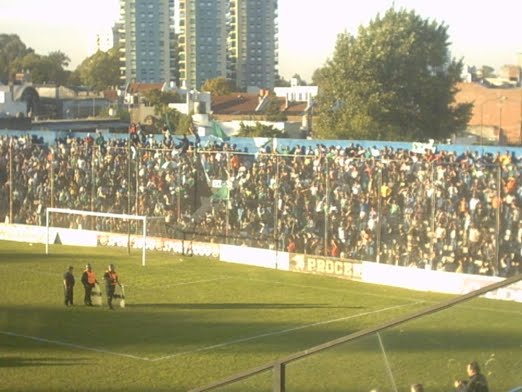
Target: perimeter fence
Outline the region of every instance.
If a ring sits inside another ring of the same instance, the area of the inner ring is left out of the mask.
[[[157,227],[155,235],[219,243],[241,245],[301,253],[425,268],[487,275],[510,276],[520,271],[522,242],[522,165],[511,155],[435,153],[420,153],[399,149],[365,149],[361,147],[301,149],[281,153],[263,152],[252,154],[227,148],[148,148],[121,140],[113,140],[101,143],[71,138],[58,141],[51,146],[33,143],[28,139],[1,137],[0,142],[0,221],[33,225],[45,225],[45,209],[51,207],[165,217],[165,225]],[[90,222],[81,216],[54,225],[120,232],[128,231],[128,226],[105,221]]]

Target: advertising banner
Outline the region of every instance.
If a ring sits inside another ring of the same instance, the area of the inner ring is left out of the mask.
[[[193,241],[185,241],[177,239],[171,239],[155,237],[147,237],[145,245],[146,250],[155,250],[165,252],[171,252],[179,254],[202,256],[206,256],[218,258],[220,254],[220,245],[217,244]],[[127,247],[129,236],[125,234],[98,233],[97,241],[98,246],[121,247]],[[130,235],[130,247],[133,249],[143,249],[143,237],[136,235]]]
[[[360,280],[362,276],[362,267],[359,262],[327,257],[298,254],[290,254],[290,271],[310,273],[347,279],[356,280]]]

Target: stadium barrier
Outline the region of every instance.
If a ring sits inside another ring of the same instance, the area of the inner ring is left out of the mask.
[[[89,230],[56,228],[49,228],[50,244],[57,244],[74,246],[127,247],[129,238],[127,234],[100,232]],[[175,239],[152,237],[147,237],[145,246],[147,250],[155,250],[165,252],[172,252],[178,254],[190,254],[218,258],[220,248],[218,244],[206,243],[194,241],[186,241]],[[37,226],[0,223],[0,240],[17,241],[22,242],[46,244],[46,227]],[[130,247],[133,249],[143,249],[143,239],[141,235],[130,234]]]
[[[415,290],[452,294],[465,294],[497,282],[503,281],[504,278],[488,276],[438,271],[367,262],[344,260],[319,256],[304,255],[250,247],[153,237],[146,237],[146,249],[151,250],[217,258],[222,262],[226,262],[295,272],[315,274]],[[54,228],[50,231],[55,243],[76,246],[98,246],[127,247],[128,236],[123,234],[105,233],[83,230]],[[35,243],[45,243],[45,227],[11,224],[0,224],[0,239],[5,240]],[[522,302],[522,281],[507,287],[486,293],[486,298]],[[131,249],[142,249],[143,239],[138,235],[131,235]]]
[[[450,272],[426,270],[414,268],[373,263],[374,262],[364,262],[362,270],[363,271],[362,282],[378,284],[422,291],[428,291],[440,293],[455,294],[465,294],[503,280],[504,278],[489,276],[466,274],[461,274]],[[522,302],[522,282],[518,282],[510,286],[489,292],[485,296],[492,299],[511,300],[511,301]]]
[[[520,176],[519,149],[510,152],[498,150],[498,157],[480,147],[472,154],[463,146],[434,146],[415,143],[396,144],[359,141],[355,144],[347,141],[295,141],[285,147],[281,139],[260,149],[243,151],[240,144],[219,148],[215,146],[185,150],[171,144],[153,143],[127,145],[128,140],[102,140],[62,138],[53,144],[43,144],[29,139],[2,139],[4,162],[19,162],[0,181],[0,221],[43,225],[43,211],[54,206],[70,209],[164,218],[165,237],[277,250],[336,257],[340,259],[356,259],[396,265],[431,264],[432,269],[487,275],[510,276],[520,269],[516,251],[522,247],[518,226],[520,211],[520,184],[515,180]],[[85,229],[108,230],[82,225]]]
[[[252,248],[243,246],[223,245],[220,245],[220,261],[267,268],[277,269],[287,271],[289,270],[289,257],[288,253],[258,248]]]
[[[46,226],[36,226],[17,224],[8,224],[0,223],[0,239],[12,241],[18,241],[32,243],[38,243],[45,244],[47,235]],[[50,228],[49,233],[50,243],[75,246],[88,246],[93,247],[97,246],[97,233],[92,231],[61,228]]]

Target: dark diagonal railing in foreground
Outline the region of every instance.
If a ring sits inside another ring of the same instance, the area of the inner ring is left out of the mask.
[[[467,294],[456,297],[394,320],[386,322],[380,325],[368,328],[339,338],[277,360],[230,376],[205,386],[196,388],[188,392],[203,392],[228,385],[245,379],[260,373],[273,369],[273,392],[285,392],[285,367],[289,363],[331,348],[350,341],[367,336],[404,323],[417,318],[440,311],[487,293],[515,283],[522,279],[522,274],[520,274],[473,291]]]

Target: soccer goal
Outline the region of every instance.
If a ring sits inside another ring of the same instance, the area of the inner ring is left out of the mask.
[[[127,247],[129,254],[132,247],[142,250],[142,265],[146,266],[146,255],[148,228],[151,222],[164,222],[164,218],[134,215],[98,212],[58,208],[46,208],[46,228],[45,251],[49,255],[49,243],[63,243],[62,238],[73,238],[73,243],[79,245],[86,244],[90,241],[90,245],[101,245]]]

